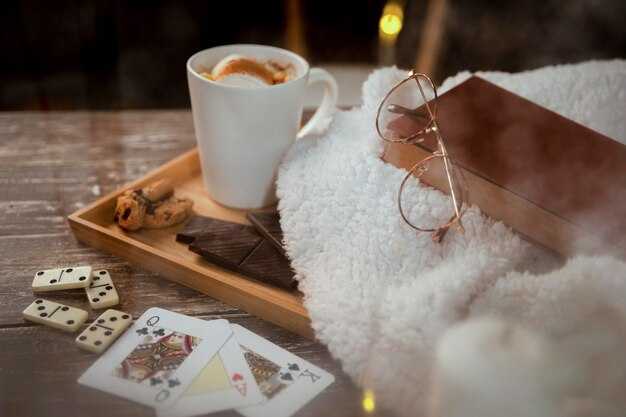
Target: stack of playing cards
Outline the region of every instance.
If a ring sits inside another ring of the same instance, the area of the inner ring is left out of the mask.
[[[335,379],[332,375],[290,353],[242,327],[224,320],[205,321],[158,308],[150,308],[77,380],[82,384],[154,407],[159,417],[179,417],[192,416],[234,408],[245,417],[286,417],[293,414],[332,383]]]

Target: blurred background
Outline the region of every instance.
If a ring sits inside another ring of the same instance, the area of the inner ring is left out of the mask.
[[[189,106],[185,69],[186,59],[195,52],[212,46],[234,43],[254,43],[280,46],[301,54],[313,65],[328,68],[338,79],[343,90],[340,102],[344,106],[358,104],[361,83],[372,69],[385,65],[414,68],[432,75],[438,83],[462,70],[497,70],[515,72],[553,64],[626,57],[626,0],[525,0],[511,1],[469,0],[341,1],[337,0],[189,1],[157,0],[146,1],[84,0],[15,0],[0,4],[0,110],[42,110],[180,108]]]

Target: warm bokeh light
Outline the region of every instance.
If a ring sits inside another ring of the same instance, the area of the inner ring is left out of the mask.
[[[363,403],[363,408],[366,412],[370,413],[374,411],[375,409],[375,398],[374,393],[370,390],[365,390],[364,392]]]
[[[380,28],[383,33],[390,35],[394,35],[400,32],[402,26],[402,22],[399,16],[387,14],[382,16],[380,20]]]
[[[379,22],[379,25],[381,32],[387,35],[393,36],[397,35],[401,31],[403,23],[403,10],[401,6],[393,2],[389,2],[391,3],[386,4]]]

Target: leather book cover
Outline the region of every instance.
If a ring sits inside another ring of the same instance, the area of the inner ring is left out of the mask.
[[[626,252],[626,146],[620,143],[482,79],[473,77],[438,97],[436,117],[449,155],[468,177],[469,201],[479,205],[484,212],[503,221],[537,242],[567,256],[580,252],[597,253],[615,253],[622,258]],[[407,169],[427,153],[436,149],[436,137],[430,133],[425,141],[416,145],[389,144],[383,159]],[[414,131],[416,122],[411,117],[403,116],[391,123],[390,127],[406,135]]]

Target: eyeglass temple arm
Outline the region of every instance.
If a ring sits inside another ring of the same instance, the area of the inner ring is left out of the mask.
[[[446,174],[454,207],[455,214],[451,217],[449,225],[438,230],[433,237],[433,240],[440,243],[441,241],[449,229],[450,223],[455,223],[458,231],[462,233],[464,232],[464,228],[462,224],[461,217],[459,210],[457,199],[451,175],[451,169],[447,152],[434,113],[430,107],[424,90],[420,82],[415,78],[416,83],[418,87],[423,100],[433,123],[432,130],[435,130],[437,136],[438,150],[443,157]],[[416,72],[412,69],[409,76],[413,76]],[[435,92],[435,100],[437,96],[436,91],[433,83],[433,88]],[[431,83],[430,78],[427,77]]]
[[[451,175],[451,168],[447,151],[443,142],[442,137],[438,125],[436,121],[434,121],[434,126],[433,128],[436,132],[438,144],[438,150],[441,154],[443,159],[447,178],[450,189],[452,199],[455,212],[453,216],[450,221],[456,223],[457,230],[462,233],[464,232],[464,228],[461,219],[461,213],[460,215],[456,194]]]
[[[455,212],[451,217],[446,225],[437,230],[432,237],[432,241],[439,243],[443,240],[449,229],[454,222],[459,232],[464,232],[464,228],[461,221],[461,214],[459,210],[457,199],[451,175],[451,169],[449,159],[434,113],[431,109],[422,86],[419,81],[415,78],[416,83],[420,91],[420,93],[425,104],[433,124],[432,130],[436,131],[438,146],[438,151],[443,158],[447,177]],[[402,107],[401,112],[408,115],[416,114],[416,112],[410,110]],[[410,77],[416,74],[414,70],[412,69],[409,74]],[[435,88],[435,98],[437,97]],[[430,82],[430,78],[426,77]]]
[[[397,104],[389,104],[387,107],[387,111],[397,114],[401,114],[410,117],[421,119],[430,119],[429,115],[425,113],[419,112],[414,109],[413,110]]]

